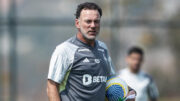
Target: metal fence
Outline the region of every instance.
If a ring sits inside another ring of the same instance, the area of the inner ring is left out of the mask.
[[[48,68],[50,58],[55,46],[72,36],[76,34],[76,29],[74,26],[74,13],[78,4],[88,0],[78,0],[80,1],[69,0],[65,1],[61,0],[14,0],[0,0],[0,39],[1,43],[0,48],[2,58],[0,58],[0,72],[1,76],[0,85],[0,100],[5,101],[37,101],[35,100],[43,101],[47,101],[46,92],[46,79]],[[171,89],[164,89],[168,86],[161,84],[161,81],[171,80],[170,84],[174,84],[177,89],[179,80],[171,78],[178,76],[177,71],[177,59],[179,59],[175,50],[180,48],[173,49],[172,46],[176,47],[180,44],[172,44],[179,39],[172,40],[176,34],[178,36],[180,25],[180,9],[178,5],[180,4],[179,0],[138,0],[134,1],[130,0],[114,0],[100,1],[92,0],[101,6],[103,10],[102,25],[101,33],[98,39],[105,41],[109,48],[114,63],[118,69],[125,67],[124,59],[127,49],[133,45],[138,45],[143,47],[147,52],[147,57],[148,63],[145,63],[146,67],[146,70],[153,74],[159,86],[163,96],[172,96],[168,93],[162,93],[165,91],[169,91],[174,93],[179,92]],[[155,56],[158,60],[161,56],[166,58],[170,57],[164,61],[166,65],[163,65],[160,60],[156,64],[152,63]],[[163,75],[158,75],[154,70],[162,71]],[[166,75],[169,71],[172,75]],[[160,80],[165,77],[169,77],[166,79]],[[169,70],[168,67],[173,67]]]

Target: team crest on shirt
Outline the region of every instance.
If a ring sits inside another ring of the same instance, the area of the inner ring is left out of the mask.
[[[96,64],[97,62],[99,64],[100,63],[100,59],[96,59],[94,60]]]

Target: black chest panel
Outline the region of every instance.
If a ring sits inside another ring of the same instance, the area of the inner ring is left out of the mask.
[[[70,72],[68,77],[65,91],[62,92],[61,96],[63,101],[104,101],[105,99],[105,92],[106,82],[109,71],[109,65],[107,61],[107,50],[97,45],[94,48],[87,46],[80,42],[76,40],[72,43],[74,44],[78,46],[79,46],[74,55],[74,59],[71,69],[70,67]]]

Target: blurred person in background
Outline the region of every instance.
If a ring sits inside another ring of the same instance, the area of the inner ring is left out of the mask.
[[[130,48],[127,55],[126,60],[128,66],[124,69],[119,71],[119,77],[126,81],[127,84],[133,88],[137,92],[136,101],[157,101],[159,95],[157,87],[151,76],[150,76],[142,70],[141,66],[143,62],[144,58],[144,53],[142,49],[138,47],[133,47],[131,48]]]
[[[102,14],[102,10],[97,4],[93,3],[86,2],[79,5],[78,6],[75,16],[76,16],[75,23],[76,28],[78,29],[78,33],[73,37],[64,42],[57,46],[52,56],[49,69],[47,85],[47,94],[50,101],[105,101],[105,91],[107,76],[115,75],[115,74],[110,56],[108,54],[108,50],[106,45],[102,42],[95,39],[99,33],[100,29],[100,21]],[[132,90],[129,93],[129,95],[136,93]],[[136,99],[131,99],[129,101],[133,101]]]

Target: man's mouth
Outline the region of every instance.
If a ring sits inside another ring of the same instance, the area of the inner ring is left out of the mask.
[[[89,31],[87,32],[91,35],[96,35],[96,31]]]

